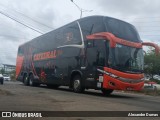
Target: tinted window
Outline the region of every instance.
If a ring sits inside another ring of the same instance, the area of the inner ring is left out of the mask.
[[[102,19],[103,21],[102,17],[95,17],[97,18],[93,17],[95,18],[89,17],[91,18],[87,18],[85,19],[80,21],[80,24],[82,31],[84,39],[86,39],[86,36],[94,33],[103,32],[105,31],[105,27],[103,22]]]
[[[55,30],[54,37],[54,42],[55,46],[58,46],[56,47],[63,45],[64,41],[63,34],[63,29],[64,28],[60,29],[56,31]]]
[[[122,45],[121,44],[117,44],[115,48],[111,48],[110,51],[110,56],[109,60],[110,62],[110,66],[116,69],[121,70],[127,72],[127,71],[130,72],[128,71],[137,72],[142,72],[143,70],[143,66],[144,62],[143,57],[143,50],[141,49],[131,47]]]
[[[100,66],[104,66],[105,64],[105,53],[102,51],[97,51],[97,65]]]
[[[104,23],[105,21],[106,26],[106,30],[109,32],[110,32],[116,36],[117,37],[127,40],[135,42],[140,42],[140,38],[139,35],[136,30],[135,27],[129,24],[122,21],[110,18],[105,18]]]
[[[19,47],[18,51],[18,55],[24,55],[24,51],[22,47]]]
[[[106,40],[95,40],[95,44],[94,42],[96,49],[97,47],[97,53],[96,51],[97,57],[97,65],[100,66],[105,66],[105,62],[106,52]]]
[[[86,61],[88,65],[88,66],[92,67],[96,65],[97,61],[96,62],[97,56],[97,49],[94,47],[89,47],[91,48],[87,48],[87,54]]]
[[[67,26],[63,29],[63,41],[62,45],[78,44],[82,44],[81,36],[78,24],[76,22],[72,24]]]
[[[81,36],[78,24],[76,23],[78,22],[75,22],[70,24],[55,30],[45,34],[41,36],[36,38],[31,42],[29,44],[35,48],[35,53],[38,52],[40,52],[52,50],[55,48],[59,47],[59,46],[75,44],[82,44]],[[38,43],[38,47],[37,45]]]

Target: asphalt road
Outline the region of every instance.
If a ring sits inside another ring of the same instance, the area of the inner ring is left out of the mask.
[[[113,92],[112,95],[108,96],[103,96],[101,92],[99,91],[91,90],[87,90],[82,94],[78,94],[73,92],[67,88],[65,87],[60,87],[60,88],[56,90],[54,89],[50,89],[45,86],[35,87],[24,86],[22,83],[18,82],[5,82],[4,85],[0,85],[0,111],[160,111],[160,97],[158,96],[150,96],[141,94],[137,94],[120,92]],[[101,118],[92,117],[86,118],[88,117],[80,117],[68,118],[62,117],[64,118],[44,118],[47,119],[57,119],[78,120],[84,120],[111,119],[118,119],[116,118],[109,117],[105,118],[101,117]],[[131,117],[131,118],[126,117],[124,118],[118,118],[119,120],[132,119],[134,120],[138,118]],[[151,118],[141,117],[140,120],[146,119],[150,119],[151,120],[156,119],[158,120],[160,118]],[[41,119],[39,118],[31,118],[31,120],[37,119]],[[0,120],[2,119],[1,117]],[[17,119],[19,118],[14,118]]]

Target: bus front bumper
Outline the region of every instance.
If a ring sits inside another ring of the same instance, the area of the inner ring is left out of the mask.
[[[103,81],[103,88],[106,89],[122,90],[130,90],[139,91],[143,88],[144,84],[144,81],[142,80],[125,79],[120,78],[116,77],[118,78],[114,78],[104,74],[103,77],[104,78]]]

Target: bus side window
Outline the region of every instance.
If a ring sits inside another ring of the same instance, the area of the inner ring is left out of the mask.
[[[20,55],[20,56],[24,54],[23,51],[23,50],[20,46],[18,50],[18,55]]]
[[[105,56],[104,52],[100,51],[97,51],[97,66],[104,66],[105,64]]]
[[[82,44],[82,40],[79,27],[77,23],[76,22],[72,23],[71,25],[69,25],[63,29],[63,34],[62,32],[63,36],[63,44],[61,45],[71,45],[75,44],[79,45]]]

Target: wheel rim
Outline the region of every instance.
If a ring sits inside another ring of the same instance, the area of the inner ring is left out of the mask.
[[[29,84],[32,85],[33,83],[31,77],[29,80]]]
[[[25,83],[27,83],[27,77],[25,77]]]
[[[78,89],[80,85],[80,81],[79,80],[75,80],[74,83],[74,89],[77,90]]]

